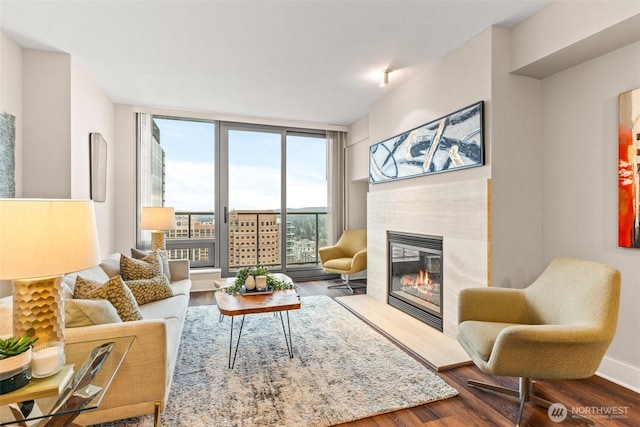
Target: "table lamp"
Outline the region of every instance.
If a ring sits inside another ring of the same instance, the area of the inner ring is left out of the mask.
[[[175,211],[173,207],[143,207],[141,217],[141,229],[146,230],[153,230],[152,235],[152,250],[156,250],[165,249],[165,243],[164,230],[176,229]]]
[[[25,334],[39,337],[38,344],[54,341],[64,341],[64,308],[62,300],[62,275],[91,267],[100,264],[100,255],[93,202],[84,200],[0,199],[0,280],[13,280],[13,333],[15,338]]]

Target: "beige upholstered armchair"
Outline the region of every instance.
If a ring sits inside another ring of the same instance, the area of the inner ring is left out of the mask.
[[[340,274],[345,276],[345,282],[338,285],[329,286],[330,288],[346,286],[351,293],[353,293],[353,289],[349,279],[349,275],[365,270],[367,267],[367,235],[365,229],[347,229],[343,233],[338,241],[335,245],[326,247],[319,248],[318,252],[323,269],[328,272]]]
[[[515,426],[520,425],[525,402],[529,401],[538,405],[548,408],[552,403],[532,395],[531,378],[548,379],[579,379],[591,376],[595,373],[616,331],[620,293],[620,272],[612,267],[592,262],[568,258],[556,258],[535,282],[525,289],[487,288],[464,289],[459,296],[459,327],[458,340],[480,370],[491,375],[519,377],[519,391],[470,380],[470,386],[518,397],[521,401]]]

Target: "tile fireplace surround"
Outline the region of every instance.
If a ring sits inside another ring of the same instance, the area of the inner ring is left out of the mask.
[[[392,231],[443,236],[443,275],[444,279],[443,312],[443,333],[454,339],[457,333],[457,295],[461,289],[469,287],[486,287],[490,276],[489,231],[490,179],[477,180],[433,185],[425,185],[369,192],[367,202],[368,219],[367,224],[368,238],[367,294],[382,302],[387,303],[387,231]]]

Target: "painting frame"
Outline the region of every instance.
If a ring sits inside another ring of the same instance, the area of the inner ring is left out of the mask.
[[[106,202],[107,173],[107,153],[108,149],[106,141],[100,133],[90,133],[90,198],[95,202]]]
[[[373,184],[470,168],[484,166],[484,101],[479,101],[439,118],[370,146],[369,151],[369,183]]]
[[[7,113],[0,113],[0,198],[15,198],[15,134],[15,116]]]

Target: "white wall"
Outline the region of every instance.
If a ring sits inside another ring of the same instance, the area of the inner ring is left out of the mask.
[[[540,135],[541,100],[540,83],[537,79],[509,74],[509,31],[502,28],[494,28],[492,43],[492,66],[490,112],[491,140],[490,160],[491,170],[491,286],[522,288],[529,285],[539,274],[541,267],[541,178],[542,173]]]
[[[115,168],[115,178],[114,185],[116,189],[115,194],[117,208],[114,214],[115,228],[115,252],[129,253],[131,248],[136,248],[136,229],[139,221],[137,209],[137,186],[136,121],[136,112],[132,106],[117,104],[115,108],[115,157],[117,161]]]
[[[66,54],[29,49],[23,49],[5,34],[0,31],[0,109],[16,116],[16,197],[90,199],[89,148],[89,133],[100,132],[109,143],[107,197],[106,203],[96,203],[95,207],[101,253],[106,256],[114,251],[114,214],[115,206],[114,181],[116,160],[114,154],[114,104],[75,60]],[[10,286],[4,283],[0,285],[0,296],[10,294]]]
[[[600,369],[603,375],[640,390],[640,351],[638,336],[640,325],[640,312],[637,307],[640,297],[640,253],[638,249],[621,248],[617,247],[617,140],[617,105],[619,93],[640,87],[640,42],[639,42],[551,76],[542,81],[542,141],[544,174],[542,182],[543,200],[542,254],[545,263],[557,256],[568,255],[607,263],[621,270],[622,276],[622,296],[617,334]]]
[[[113,102],[97,85],[81,66],[72,57],[70,81],[71,87],[70,115],[71,197],[77,199],[90,199],[90,142],[90,134],[94,132],[102,134],[107,142],[107,192],[105,202],[98,202],[94,203],[101,253],[105,257],[114,252],[114,245],[115,226],[114,213],[116,204],[115,195],[115,166],[118,162],[115,153],[115,110]]]
[[[369,116],[366,116],[350,125],[347,131],[347,178],[351,181],[368,181],[369,174],[368,165],[368,161],[361,161],[368,158],[369,150]]]
[[[515,73],[537,78],[544,78],[577,64],[594,58],[634,42],[640,39],[640,1],[592,1],[556,1],[520,23],[511,29],[511,44],[510,53],[511,69]]]
[[[346,169],[346,221],[345,228],[366,228],[367,224],[367,194],[369,186],[368,183],[368,161],[362,161],[362,159],[367,159],[369,151],[369,118],[367,116],[350,125],[347,132]]]
[[[89,133],[94,132],[102,133],[108,143],[108,165],[107,202],[95,204],[96,217],[101,253],[105,257],[114,251],[114,233],[115,189],[114,182],[116,158],[114,148],[114,104],[74,59],[68,54],[29,49],[23,49],[23,89],[22,94],[23,106],[22,197],[90,199],[89,147]]]
[[[23,49],[23,151],[22,166],[23,196],[30,198],[71,198],[71,146],[69,142],[70,134],[71,59],[70,55],[31,49]]]

